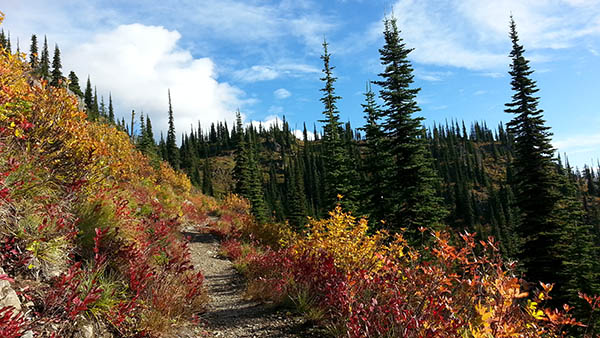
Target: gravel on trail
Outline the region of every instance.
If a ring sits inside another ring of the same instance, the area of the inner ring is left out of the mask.
[[[195,334],[188,333],[180,336],[191,337],[196,336],[232,338],[302,337],[325,337],[324,333],[309,323],[301,316],[292,314],[286,310],[276,309],[271,306],[245,298],[245,283],[243,278],[234,268],[232,262],[225,258],[219,256],[219,237],[201,230],[204,227],[194,228],[187,227],[182,234],[188,238],[193,266],[204,274],[208,293],[210,299],[206,311],[201,317],[203,329],[207,331],[206,335],[198,335],[198,328],[194,329]]]

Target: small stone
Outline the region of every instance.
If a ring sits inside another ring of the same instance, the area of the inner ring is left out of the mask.
[[[0,307],[13,307],[17,310],[21,311],[21,303],[15,291],[11,286],[9,281],[4,280],[0,280]],[[0,267],[0,276],[5,274],[4,270]]]

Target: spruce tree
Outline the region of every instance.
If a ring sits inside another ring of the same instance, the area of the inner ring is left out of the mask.
[[[86,87],[84,95],[84,102],[85,104],[88,117],[89,120],[93,121],[97,119],[96,115],[93,108],[93,93],[90,80],[90,77],[88,76]]]
[[[37,43],[37,37],[35,34],[31,36],[30,54],[29,61],[29,63],[31,68],[33,72],[37,71],[39,64],[38,46]]]
[[[297,230],[301,230],[301,227],[306,223],[306,198],[304,190],[304,184],[303,177],[299,162],[296,158],[290,158],[287,165],[286,170],[285,181],[287,193],[286,200],[287,198],[287,208],[288,210],[287,215],[291,225]]]
[[[171,100],[170,89],[168,93],[169,110],[168,111],[168,129],[166,141],[165,145],[166,147],[166,154],[167,160],[171,165],[175,169],[179,169],[179,153],[178,148],[176,142],[176,135],[175,130],[173,113]]]
[[[50,64],[48,47],[47,40],[46,36],[44,36],[44,43],[40,58],[40,60],[38,74],[42,80],[48,80],[50,76]]]
[[[9,30],[6,40],[6,44],[5,47],[9,54],[12,53],[11,41],[10,32]]]
[[[106,118],[107,117],[107,113],[106,106],[104,102],[103,96],[102,95],[100,99],[99,110],[99,116]]]
[[[375,94],[372,90],[369,83],[365,95],[365,102],[362,106],[364,110],[366,122],[365,126],[361,128],[365,133],[364,151],[365,155],[364,164],[362,168],[363,175],[365,178],[362,190],[363,212],[369,216],[372,225],[380,225],[382,220],[388,218],[389,211],[393,210],[393,203],[390,197],[391,191],[389,181],[393,163],[389,154],[387,140],[383,131],[380,126],[381,110],[375,101]]]
[[[53,69],[52,69],[50,85],[56,87],[60,86],[63,81],[63,77],[61,69],[62,67],[60,55],[60,51],[58,45],[55,45],[55,47],[52,65]]]
[[[110,123],[114,123],[115,122],[114,107],[113,109],[112,96],[110,92],[109,94],[109,98],[108,115],[108,119]],[[151,129],[151,126],[150,127]]]
[[[432,166],[431,155],[426,143],[425,131],[421,124],[423,118],[411,116],[420,110],[416,101],[416,97],[421,88],[412,88],[414,75],[408,56],[412,49],[407,48],[399,34],[395,18],[386,18],[384,29],[385,45],[379,50],[381,63],[385,68],[383,72],[379,74],[381,80],[373,82],[381,87],[380,96],[384,103],[382,110],[382,128],[389,141],[389,150],[394,162],[392,178],[388,184],[393,187],[391,198],[394,206],[392,218],[387,220],[393,229],[405,227],[414,232],[420,226],[431,227],[439,223],[447,214],[435,189],[438,178]]]
[[[99,109],[99,103],[96,86],[94,86],[94,93],[92,103],[92,109],[93,109],[96,116],[98,117],[99,115],[100,110]],[[133,132],[133,129],[132,130]]]
[[[338,202],[338,195],[344,196],[341,202],[346,211],[355,211],[355,206],[357,190],[354,180],[357,176],[351,170],[351,163],[347,149],[344,145],[342,125],[339,120],[339,114],[336,103],[341,97],[335,94],[334,84],[337,78],[333,76],[332,72],[335,67],[330,65],[330,55],[327,48],[328,44],[325,40],[322,45],[324,50],[321,58],[324,64],[323,72],[325,76],[320,79],[324,82],[324,86],[321,90],[324,96],[319,100],[324,104],[324,109],[323,114],[325,118],[319,122],[324,123],[323,130],[323,152],[325,195],[324,207],[328,210],[333,208]]]
[[[0,48],[6,49],[6,47],[7,41],[6,36],[3,29],[2,29],[0,33]]]
[[[532,281],[555,282],[557,269],[561,264],[556,251],[561,230],[551,215],[555,209],[558,198],[557,185],[552,158],[554,151],[551,144],[551,135],[550,128],[546,126],[542,115],[543,111],[538,108],[539,97],[534,96],[537,91],[536,82],[530,78],[533,73],[529,66],[529,62],[524,56],[525,49],[519,43],[515,22],[510,16],[510,37],[513,45],[510,54],[512,62],[510,66],[511,86],[514,93],[511,102],[506,104],[505,112],[516,115],[507,125],[508,132],[515,138],[515,157],[512,164],[514,171],[512,182],[515,192],[516,201],[520,214],[517,231],[523,241],[519,257],[524,266],[528,280]]]
[[[71,71],[68,76],[69,80],[68,88],[76,95],[79,97],[83,97],[83,94],[80,87],[79,80],[77,76],[74,71]]]

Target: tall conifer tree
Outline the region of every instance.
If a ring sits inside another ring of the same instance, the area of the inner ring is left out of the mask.
[[[35,72],[36,72],[39,66],[39,60],[37,40],[37,36],[35,34],[31,36],[31,40],[30,51],[29,62],[31,69]]]
[[[384,31],[385,45],[379,50],[381,63],[385,68],[383,72],[379,74],[381,80],[373,82],[381,87],[380,96],[384,102],[382,110],[382,128],[389,141],[389,150],[394,162],[392,178],[389,184],[393,189],[390,196],[394,204],[393,215],[388,221],[392,228],[407,227],[411,232],[422,226],[433,226],[437,224],[445,217],[446,213],[435,190],[438,178],[432,167],[431,154],[426,144],[425,131],[421,124],[423,118],[411,116],[420,110],[416,101],[416,97],[421,88],[413,88],[413,69],[407,55],[413,50],[407,48],[399,34],[395,18],[386,18]]]
[[[55,47],[52,65],[53,69],[52,69],[50,85],[56,87],[60,86],[61,85],[63,81],[63,77],[61,69],[62,67],[61,61],[60,52],[58,45],[55,45]]]
[[[109,95],[109,101],[108,112],[108,116],[109,122],[113,123],[115,122],[114,107],[113,109],[112,96],[110,92]]]
[[[361,128],[365,133],[364,151],[365,155],[364,164],[362,168],[363,175],[365,179],[362,190],[363,212],[368,215],[372,221],[371,224],[378,224],[389,216],[389,212],[393,209],[393,202],[389,195],[391,192],[389,181],[393,163],[389,154],[387,140],[383,131],[380,125],[381,109],[375,100],[375,94],[372,90],[369,83],[365,95],[365,102],[362,106],[364,110],[366,122],[365,126]]]
[[[6,48],[7,41],[6,36],[3,29],[2,29],[0,33],[0,48]]]
[[[171,99],[170,90],[168,92],[169,111],[168,109],[168,129],[166,141],[166,151],[167,159],[173,168],[178,169],[179,167],[179,153],[176,141],[176,135],[174,123],[174,119]]]
[[[529,66],[529,62],[524,56],[525,49],[520,45],[515,23],[511,15],[510,24],[510,37],[513,45],[510,54],[512,62],[510,66],[511,86],[514,93],[511,102],[506,104],[505,112],[516,115],[507,125],[507,131],[513,135],[515,142],[515,157],[513,162],[514,174],[512,180],[515,190],[516,203],[520,211],[520,219],[518,223],[517,230],[523,241],[519,257],[525,268],[528,280],[550,282],[556,281],[556,272],[561,263],[555,250],[558,243],[560,230],[556,221],[551,218],[559,197],[557,193],[557,183],[552,159],[554,150],[551,144],[551,135],[550,128],[546,126],[542,110],[538,108],[539,100],[535,95],[538,91],[535,81],[530,78],[533,73]]]
[[[48,80],[50,76],[50,64],[48,47],[47,40],[46,36],[44,36],[44,43],[40,58],[39,69],[38,73],[41,78],[45,80]]]
[[[338,194],[343,196],[342,204],[348,211],[353,211],[355,208],[357,189],[355,186],[356,182],[353,181],[356,177],[351,170],[349,155],[345,146],[342,133],[343,132],[342,125],[339,120],[339,112],[336,103],[341,97],[335,94],[334,84],[337,79],[332,72],[335,67],[330,65],[330,58],[331,54],[328,53],[328,44],[325,40],[323,43],[323,54],[321,55],[324,65],[323,71],[324,75],[321,79],[325,86],[321,89],[323,96],[320,100],[324,105],[324,109],[323,113],[325,118],[319,122],[324,123],[323,144],[324,173],[325,195],[324,207],[328,210],[333,208],[338,200]]]
[[[84,97],[80,87],[79,80],[77,76],[74,71],[71,71],[68,76],[69,80],[69,83],[68,88],[75,94],[80,97]]]

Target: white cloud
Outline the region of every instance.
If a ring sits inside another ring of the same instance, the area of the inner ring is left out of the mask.
[[[238,80],[246,82],[254,82],[272,80],[277,78],[281,75],[277,70],[269,66],[256,65],[254,66],[234,72],[234,77]]]
[[[591,148],[594,150],[598,149],[600,146],[600,134],[593,135],[577,135],[561,139],[554,142],[552,144],[562,152],[566,151],[569,153],[574,153],[586,151]]]
[[[167,91],[170,88],[177,133],[189,130],[190,126],[200,121],[204,124],[220,120],[233,120],[235,109],[253,101],[243,99],[244,93],[235,87],[217,80],[212,60],[208,58],[194,58],[189,51],[178,48],[177,42],[182,36],[176,31],[170,31],[162,27],[132,24],[119,26],[114,30],[97,34],[88,42],[67,50],[63,53],[64,63],[74,68],[81,78],[80,82],[84,85],[87,74],[91,74],[92,84],[98,87],[99,93],[110,90],[117,106],[123,110],[134,109],[149,114],[156,126],[166,127],[168,106]]]
[[[547,55],[541,54],[548,49],[558,49],[571,47],[583,38],[594,35],[600,35],[600,0],[544,0],[532,1],[512,0],[492,1],[470,0],[459,1],[447,0],[431,1],[409,0],[397,0],[393,6],[393,12],[398,22],[402,37],[410,48],[415,48],[409,57],[418,63],[457,67],[481,71],[496,70],[507,65],[509,48],[508,23],[511,12],[514,14],[520,39],[528,50],[541,50],[536,54],[528,54],[529,58],[538,62],[545,62],[550,60]],[[379,20],[363,35],[363,40],[373,43],[382,39],[383,24]],[[365,44],[358,46],[352,45],[355,37],[346,41],[348,51],[364,48]],[[435,80],[440,77],[426,75],[427,80]]]
[[[420,69],[416,69],[415,72],[415,76],[418,78],[426,81],[435,82],[443,81],[444,79],[445,78],[450,76],[453,74],[450,72],[426,71],[427,70]]]
[[[267,81],[276,79],[282,77],[298,77],[307,74],[312,74],[321,72],[318,68],[309,65],[298,63],[282,63],[284,64],[268,65],[256,65],[236,71],[233,74],[235,79],[239,81],[252,83],[253,82]]]
[[[284,88],[280,88],[274,91],[274,96],[278,99],[284,99],[288,98],[292,95],[289,91]]]

